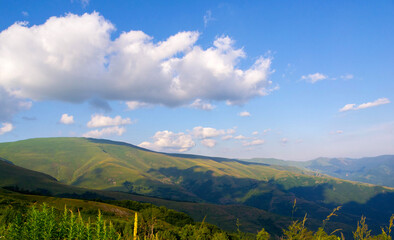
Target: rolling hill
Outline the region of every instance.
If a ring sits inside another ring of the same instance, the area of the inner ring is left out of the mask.
[[[308,161],[301,162],[299,161],[288,161],[266,158],[257,158],[244,160],[244,161],[261,163],[278,166],[297,167],[306,170],[315,171],[335,177],[348,180],[374,184],[379,185],[394,187],[394,155],[381,155],[383,156],[361,158],[357,159],[347,158],[320,158]]]
[[[63,208],[65,204],[69,207],[74,208],[82,208],[86,210],[99,209],[110,214],[114,211],[122,213],[116,208],[111,208],[96,202],[77,200],[80,199],[89,199],[94,200],[99,199],[116,205],[120,201],[130,200],[162,206],[189,214],[195,221],[200,222],[204,220],[209,223],[214,224],[228,231],[235,231],[237,218],[242,223],[241,230],[247,232],[255,233],[264,227],[273,234],[280,235],[282,227],[290,224],[290,218],[284,217],[259,209],[252,207],[240,205],[221,205],[206,203],[185,202],[175,201],[120,192],[106,191],[88,189],[71,186],[61,183],[49,175],[19,167],[7,162],[0,160],[0,203],[4,203],[8,204],[16,201],[24,203],[36,202],[40,203],[44,202],[59,209]],[[317,227],[320,222],[312,221],[308,224],[312,227]]]
[[[124,143],[105,140],[78,138],[40,138],[0,144],[0,156],[18,166],[47,174],[56,179],[62,184],[66,184],[75,187],[119,192],[110,195],[119,194],[116,199],[127,198],[124,192],[168,199],[172,204],[174,200],[196,202],[200,204],[213,204],[246,206],[251,207],[247,212],[257,208],[271,213],[287,216],[291,215],[294,199],[297,199],[297,211],[294,217],[303,217],[306,212],[311,219],[322,220],[327,216],[333,208],[339,205],[343,206],[341,214],[336,221],[345,224],[354,225],[362,214],[367,215],[371,227],[385,224],[387,220],[394,211],[394,196],[393,189],[369,184],[363,184],[321,175],[307,170],[296,169],[292,167],[272,166],[260,163],[250,163],[239,160],[180,154],[165,154],[151,151]],[[197,211],[202,208],[199,204]]]

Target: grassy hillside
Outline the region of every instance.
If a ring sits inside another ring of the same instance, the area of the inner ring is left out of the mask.
[[[336,205],[343,205],[340,222],[353,225],[363,213],[370,217],[371,225],[382,225],[394,211],[394,207],[390,203],[394,201],[393,189],[367,184],[361,184],[330,177],[324,177],[306,170],[295,170],[291,167],[272,167],[265,164],[246,163],[238,160],[197,156],[163,154],[139,148],[128,144],[103,140],[79,138],[47,138],[45,139],[33,139],[9,143],[0,143],[0,156],[16,165],[51,175],[62,183],[76,186],[103,190],[122,191],[181,201],[193,201],[203,203],[226,204],[240,204],[277,214],[290,216],[292,212],[293,201],[297,197],[298,209],[294,217],[303,217],[306,212],[311,219],[324,219]]]
[[[242,231],[255,233],[263,227],[275,234],[281,234],[281,227],[290,223],[290,219],[252,207],[240,205],[219,205],[206,203],[184,202],[174,201],[126,193],[86,189],[73,186],[69,186],[59,182],[49,175],[19,167],[0,160],[0,202],[6,206],[13,202],[22,202],[26,204],[45,202],[60,209],[66,204],[68,207],[73,209],[82,208],[86,210],[97,209],[101,209],[104,213],[108,211],[105,204],[82,200],[74,200],[70,198],[97,199],[101,199],[112,204],[118,204],[118,201],[122,202],[130,200],[141,202],[150,203],[184,212],[192,216],[195,221],[205,221],[216,225],[228,231],[235,231],[237,218],[242,224],[241,229]],[[3,189],[2,187],[29,194],[21,194]],[[311,227],[318,226],[319,222],[311,221]],[[53,196],[39,196],[39,194],[49,194]],[[59,197],[69,197],[67,198],[57,198]],[[122,212],[117,210],[115,207],[116,212]]]
[[[287,161],[275,159],[261,158],[249,159],[244,161],[268,164],[275,166],[296,167],[307,170],[314,171],[343,179],[362,182],[391,187],[394,187],[394,155],[383,155],[383,156],[360,158],[361,159],[341,158],[319,158],[314,160],[302,162],[292,161]]]

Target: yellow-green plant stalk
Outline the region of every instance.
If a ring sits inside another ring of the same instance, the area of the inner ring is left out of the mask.
[[[139,213],[135,212],[134,226],[133,239],[133,240],[137,240],[137,236],[138,224],[138,214]]]

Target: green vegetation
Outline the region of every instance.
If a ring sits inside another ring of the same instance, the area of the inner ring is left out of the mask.
[[[32,205],[25,211],[11,207],[7,208],[5,213],[0,220],[0,238],[12,240],[27,239],[77,239],[82,240],[86,239],[109,240],[122,239],[173,240],[198,240],[202,239],[211,240],[246,240],[250,239],[265,240],[272,239],[271,236],[264,228],[255,235],[242,233],[239,230],[235,233],[228,233],[212,225],[204,223],[182,222],[176,221],[179,226],[169,225],[159,225],[159,218],[164,216],[158,212],[152,211],[150,215],[139,214],[135,212],[134,219],[130,218],[128,223],[121,226],[115,225],[110,221],[104,220],[99,209],[98,215],[92,220],[83,216],[79,210],[76,214],[65,206],[63,212],[58,211],[44,204],[41,206]],[[304,226],[307,220],[306,216],[301,220],[293,221],[288,227],[283,229],[283,234],[279,239],[288,240],[343,240],[345,239],[338,229],[330,234],[326,233],[324,228],[326,223],[332,216],[336,216],[335,212],[340,208],[336,208],[323,222],[323,226],[319,228],[316,232],[311,231]],[[353,239],[358,240],[392,240],[391,231],[393,227],[394,215],[389,220],[389,226],[382,230],[381,234],[373,236],[365,222],[365,216],[358,223],[357,229],[353,232]],[[147,209],[145,205],[129,202],[124,202],[121,204],[133,207]],[[182,220],[187,216],[178,215]]]
[[[0,161],[0,186],[21,192],[53,196],[86,199],[119,200],[132,200],[148,202],[187,213],[196,221],[202,221],[206,216],[206,221],[217,225],[226,230],[235,230],[237,218],[242,223],[239,227],[241,231],[256,233],[263,227],[269,232],[280,236],[282,226],[289,224],[293,200],[297,198],[298,210],[293,216],[300,219],[308,212],[307,228],[317,231],[322,220],[338,205],[342,205],[341,215],[326,226],[329,231],[340,228],[349,235],[355,230],[355,224],[362,214],[367,216],[372,233],[376,234],[385,220],[389,218],[394,211],[394,189],[390,188],[358,183],[325,176],[305,170],[283,166],[269,166],[265,164],[248,163],[236,160],[181,154],[166,154],[154,152],[124,143],[103,140],[79,138],[43,138],[0,144],[0,156],[16,165]]]

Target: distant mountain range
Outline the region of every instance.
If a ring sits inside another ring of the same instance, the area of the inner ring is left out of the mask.
[[[193,217],[202,218],[204,213],[208,213],[211,220],[226,223],[225,229],[235,225],[235,219],[241,217],[249,231],[254,231],[263,225],[269,226],[273,229],[277,229],[278,223],[288,221],[290,216],[301,219],[307,212],[310,225],[319,226],[333,208],[342,205],[339,216],[331,220],[332,229],[340,227],[349,233],[361,215],[367,216],[369,225],[372,229],[379,230],[379,226],[384,225],[394,211],[394,188],[354,182],[331,177],[289,164],[277,164],[277,161],[255,163],[232,159],[180,154],[168,154],[155,152],[125,143],[106,140],[79,138],[40,138],[0,144],[0,157],[4,160],[0,169],[0,187],[14,187],[42,194],[71,197],[105,197],[115,199],[128,199],[145,201],[187,212]],[[293,212],[293,202],[297,198],[297,212]]]
[[[300,168],[306,170],[315,171],[324,174],[343,179],[368,183],[385,186],[394,187],[394,155],[383,155],[383,156],[359,158],[360,159],[344,158],[320,158],[308,161],[287,161],[270,158],[262,158],[246,159],[243,161],[261,163],[279,166],[291,166]]]

